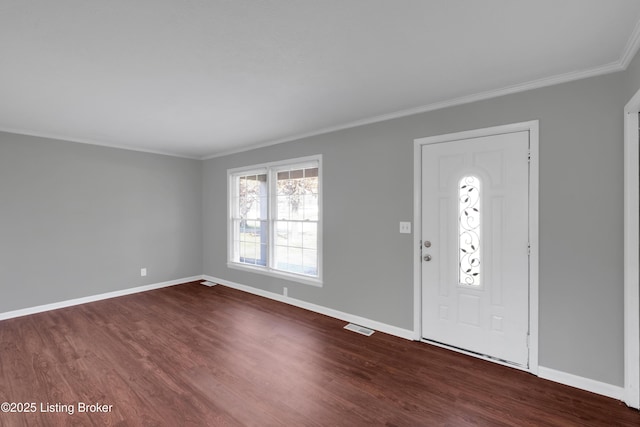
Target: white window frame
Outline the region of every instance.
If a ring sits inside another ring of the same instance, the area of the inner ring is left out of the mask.
[[[236,168],[227,170],[228,189],[227,194],[227,267],[284,279],[313,286],[322,287],[323,245],[323,222],[322,215],[323,211],[322,194],[323,185],[322,164],[322,155],[309,156]],[[274,177],[277,176],[277,172],[289,167],[305,167],[309,164],[318,162],[318,194],[317,251],[318,257],[317,276],[312,276],[283,271],[275,268],[273,264],[275,245],[274,227],[276,211],[276,204],[271,200],[275,198],[276,190],[276,183]],[[267,201],[268,205],[267,209],[268,215],[266,220],[268,231],[267,261],[265,266],[247,264],[234,261],[234,227],[233,220],[234,212],[233,197],[235,193],[234,184],[234,178],[238,175],[246,175],[266,173],[268,193]]]

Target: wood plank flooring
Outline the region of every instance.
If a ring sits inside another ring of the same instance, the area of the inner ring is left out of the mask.
[[[0,426],[450,426],[640,426],[640,413],[617,401],[544,380],[529,374],[425,344],[408,341],[377,332],[369,338],[342,329],[344,322],[222,286],[208,287],[191,283],[0,322],[0,402],[36,403],[38,409],[32,413],[0,413]],[[81,403],[112,405],[108,413],[80,412]]]

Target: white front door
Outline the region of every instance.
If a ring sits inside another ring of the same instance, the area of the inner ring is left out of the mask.
[[[421,211],[422,215],[422,337],[426,339],[528,368],[529,298],[529,208],[529,131],[522,131],[489,136],[422,145]]]

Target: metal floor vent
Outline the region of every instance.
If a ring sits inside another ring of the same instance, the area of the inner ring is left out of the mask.
[[[371,336],[375,331],[371,329],[351,323],[349,323],[343,328],[366,336]]]
[[[211,287],[216,285],[216,283],[208,281],[202,281],[204,282],[200,282],[200,284]]]

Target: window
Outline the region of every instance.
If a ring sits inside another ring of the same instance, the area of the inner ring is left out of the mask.
[[[228,171],[229,187],[229,267],[247,269],[316,285],[321,284],[321,156],[306,158],[236,169]]]
[[[480,270],[480,182],[478,178],[474,176],[464,176],[459,183],[459,219],[458,224],[459,230],[459,283],[463,285],[476,286],[480,286],[481,281]]]

